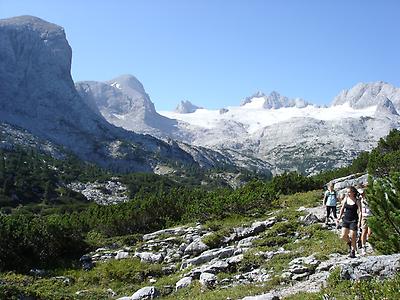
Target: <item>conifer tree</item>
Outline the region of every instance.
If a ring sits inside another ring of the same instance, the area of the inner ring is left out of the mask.
[[[378,179],[374,182],[370,177],[371,186],[367,192],[368,204],[373,214],[374,215],[368,218],[368,225],[372,228],[371,242],[377,250],[385,254],[397,253],[400,252],[400,172],[395,172],[390,177],[383,179]]]

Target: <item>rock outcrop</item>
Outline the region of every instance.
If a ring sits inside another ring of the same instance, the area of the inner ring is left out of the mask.
[[[120,170],[141,171],[150,172],[158,164],[165,160],[179,161],[183,163],[194,163],[193,158],[173,143],[169,144],[150,137],[125,131],[110,124],[101,116],[93,112],[91,108],[84,102],[77,92],[70,74],[72,51],[66,39],[65,32],[61,27],[32,16],[24,16],[0,20],[0,103],[2,108],[0,112],[0,120],[28,130],[36,136],[67,148],[83,159],[97,163],[105,167],[109,167]]]
[[[152,131],[161,129],[173,132],[177,122],[157,114],[153,105],[140,82],[131,75],[124,75],[105,83],[85,82],[77,84],[78,92],[70,75],[72,51],[62,27],[31,16],[22,16],[13,18],[0,20],[0,121],[3,129],[16,131],[20,128],[27,131],[39,140],[63,147],[72,152],[85,161],[93,162],[101,166],[123,172],[130,171],[151,172],[164,166],[179,168],[186,165],[208,168],[215,167],[238,166],[233,160],[219,152],[199,147],[192,149],[190,145],[179,144],[168,138],[163,141],[148,135],[138,134],[110,124],[102,115],[105,111],[116,120],[123,121],[122,114],[137,121],[142,119]],[[6,143],[14,143],[9,136]],[[152,133],[142,129],[141,133]],[[113,122],[119,126],[123,123]]]

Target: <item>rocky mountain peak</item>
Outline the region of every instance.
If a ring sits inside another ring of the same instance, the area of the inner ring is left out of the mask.
[[[378,82],[366,83],[358,83],[353,87],[347,90],[343,90],[340,94],[335,97],[331,106],[340,105],[347,103],[352,107],[356,109],[362,109],[368,107],[379,105],[379,102],[386,98],[390,100],[398,111],[400,108],[400,88],[397,88],[390,84],[383,81],[376,81]]]
[[[128,74],[124,74],[108,81],[106,83],[110,84],[110,85],[123,90],[127,93],[132,92],[130,93],[134,93],[134,95],[141,94],[141,95],[145,94],[147,95],[144,88],[142,84],[135,76]]]
[[[201,109],[202,107],[197,106],[193,104],[189,101],[187,100],[183,100],[178,105],[175,110],[176,113],[184,114],[191,113],[195,112],[197,109]]]
[[[146,92],[141,82],[137,78],[132,75],[122,75],[118,77],[105,82],[89,81],[77,82],[75,85],[77,90],[81,96],[92,107],[97,107],[106,119],[108,119],[108,115],[123,115],[130,114],[139,115],[145,118],[157,114],[154,105],[149,96]]]
[[[267,109],[277,109],[279,108],[288,106],[289,100],[287,97],[281,95],[277,92],[276,91],[272,91],[266,98],[265,96],[265,101],[263,107]]]
[[[241,101],[240,106],[243,106],[249,103],[251,103],[254,98],[260,98],[265,97],[265,94],[263,92],[259,91],[256,92],[252,95],[248,97],[247,97]]]
[[[61,27],[35,17],[23,16],[9,19],[0,20],[0,54],[1,58],[0,63],[0,100],[3,109],[0,113],[5,121],[21,126],[31,123],[37,128],[44,122],[52,120],[49,125],[54,128],[60,122],[72,122],[83,127],[88,123],[81,119],[70,119],[71,111],[84,111],[86,107],[77,94],[70,73],[72,51],[66,39],[64,31]],[[86,118],[91,119],[90,114]]]
[[[146,119],[149,111],[156,113],[153,105],[140,82],[131,75],[125,75],[117,78],[108,83],[86,82],[79,87],[83,95],[90,95],[88,99],[83,99],[76,89],[70,73],[72,52],[61,27],[34,17],[25,16],[0,21],[0,122],[10,124],[10,126],[25,129],[35,136],[61,146],[84,160],[94,162],[104,167],[120,171],[132,171],[151,172],[159,165],[175,162],[180,165],[197,163],[191,155],[183,150],[175,143],[167,143],[152,137],[129,132],[108,123],[100,113],[101,109],[92,102],[98,100],[104,104],[111,105],[115,102],[122,101],[127,104],[123,109],[130,110],[132,116],[143,113]],[[151,126],[158,128],[172,128],[176,122],[158,115],[158,119],[152,120]],[[197,155],[203,159],[198,165],[210,167],[214,164],[218,165],[220,160],[201,156],[202,151]]]
[[[251,96],[246,98],[241,102],[241,106],[250,105],[255,108],[273,109],[277,109],[285,107],[294,107],[301,108],[306,107],[310,103],[300,98],[290,99],[287,97],[282,95],[276,91],[272,91],[268,96],[261,92],[257,92]]]

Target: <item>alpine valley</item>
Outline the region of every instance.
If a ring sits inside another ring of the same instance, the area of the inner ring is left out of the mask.
[[[0,106],[1,148],[8,148],[16,146],[31,147],[58,156],[71,152],[82,159],[119,172],[151,172],[166,173],[179,169],[195,168],[199,169],[222,168],[238,169],[242,166],[270,174],[269,165],[263,161],[243,154],[239,162],[235,156],[229,157],[219,152],[199,146],[194,146],[171,140],[162,141],[151,136],[125,130],[110,123],[101,115],[96,105],[87,97],[81,97],[75,87],[70,74],[72,53],[63,28],[32,16],[22,16],[0,20]],[[173,128],[175,121],[162,117],[154,118],[148,113],[157,115],[153,105],[147,97],[142,98],[137,95],[145,94],[140,83],[128,77],[125,82],[124,93],[120,93],[118,88],[105,84],[98,84],[102,94],[115,93],[112,97],[122,100],[119,110],[128,110],[137,116],[134,120],[142,120],[154,128]]]
[[[361,83],[337,96],[329,107],[320,107],[300,98],[290,99],[274,91],[267,95],[259,92],[243,100],[240,105],[210,110],[183,100],[174,111],[158,112],[140,81],[131,75],[123,75],[105,82],[74,82],[70,74],[72,53],[63,28],[31,15],[0,20],[0,299],[48,300],[69,299],[89,300],[106,299],[126,300],[171,299],[175,300],[266,299],[398,299],[400,282],[400,130],[400,89],[383,82]],[[354,230],[350,249],[339,221],[348,200],[344,200],[340,215],[332,221],[326,208],[321,187],[332,184],[338,199],[348,188],[357,186],[368,198],[351,205],[360,212],[369,206],[372,214],[362,220],[373,232],[370,239],[364,240],[356,252]]]
[[[240,106],[225,107],[218,110],[210,110],[194,105],[188,101],[182,101],[174,112],[157,112],[142,84],[133,75],[123,75],[105,82],[86,81],[73,83],[70,72],[72,52],[62,27],[31,16],[22,16],[0,21],[0,115],[2,148],[21,143],[49,152],[70,151],[82,159],[119,171],[166,172],[180,166],[197,166],[201,168],[243,168],[262,173],[278,173],[295,169],[305,174],[314,174],[322,170],[349,164],[360,152],[370,150],[393,128],[400,128],[400,89],[384,82],[360,83],[349,90],[342,91],[333,101],[330,107],[318,107],[302,99],[290,99],[275,92],[266,95],[260,92],[243,100]]]

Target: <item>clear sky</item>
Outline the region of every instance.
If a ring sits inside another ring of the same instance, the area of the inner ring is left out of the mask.
[[[195,0],[17,0],[0,0],[0,18],[30,14],[64,27],[73,52],[72,73],[74,81],[89,80],[105,81],[123,74],[132,74],[141,81],[158,110],[171,110],[182,100],[188,100],[197,105],[215,109],[239,104],[241,100],[259,90],[268,93],[274,90],[289,97],[299,97],[316,104],[329,104],[340,91],[351,87],[359,82],[368,82],[382,80],[400,87],[400,1],[395,0]]]

